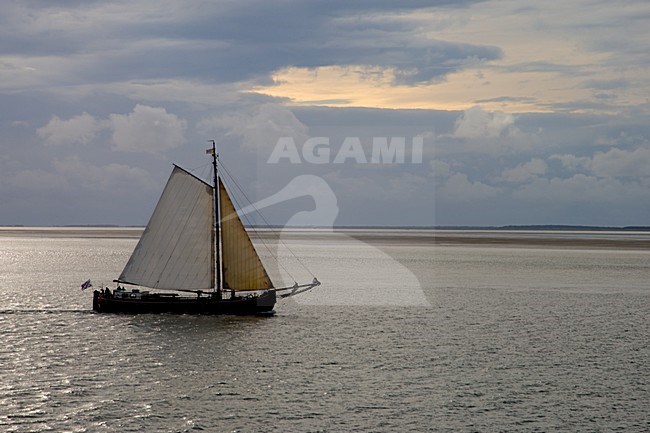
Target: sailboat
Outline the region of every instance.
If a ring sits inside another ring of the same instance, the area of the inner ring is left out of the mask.
[[[234,206],[229,193],[218,171],[216,145],[212,140],[212,148],[205,151],[212,155],[213,183],[208,183],[180,167],[175,165],[151,217],[138,243],[119,277],[113,281],[118,285],[112,292],[109,288],[93,291],[93,311],[106,313],[234,314],[241,315],[273,314],[277,298],[303,293],[321,284],[315,277],[311,283],[275,288]]]

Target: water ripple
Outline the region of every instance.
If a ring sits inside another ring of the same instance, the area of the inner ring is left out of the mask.
[[[364,306],[307,306],[285,301],[274,318],[203,317],[162,315],[103,315],[90,312],[90,295],[77,289],[90,269],[109,280],[126,259],[135,240],[65,239],[23,241],[16,245],[2,237],[4,257],[11,265],[0,279],[1,299],[0,316],[0,431],[103,431],[107,432],[276,431],[646,431],[650,355],[647,343],[650,311],[647,256],[580,252],[541,251],[460,248],[431,250],[389,246],[385,250],[417,273],[433,307],[427,308]],[[308,250],[321,266],[330,266],[335,260],[312,245]],[[347,265],[372,272],[380,263],[357,261]]]

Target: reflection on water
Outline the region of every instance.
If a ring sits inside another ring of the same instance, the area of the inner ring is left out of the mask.
[[[356,287],[373,287],[375,297],[396,288],[381,282],[391,262],[407,269],[416,279],[430,306],[350,304],[328,305],[281,301],[273,318],[154,315],[106,315],[91,313],[91,294],[78,288],[90,276],[96,286],[109,283],[122,268],[137,240],[133,238],[1,236],[0,241],[0,431],[415,431],[646,431],[649,366],[648,331],[650,264],[648,251],[448,246],[386,242],[371,245],[383,254],[369,255],[356,241],[310,241],[309,236],[289,240],[293,249],[325,284],[304,296],[343,298]]]

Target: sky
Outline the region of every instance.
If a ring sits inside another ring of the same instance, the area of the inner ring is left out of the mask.
[[[258,204],[269,224],[336,226],[426,226],[563,224],[614,226],[650,225],[650,4],[646,1],[472,1],[430,0],[378,1],[304,0],[172,1],[8,0],[0,3],[0,225],[145,225],[175,163],[209,179],[208,140],[215,140],[231,192]],[[261,217],[250,216],[250,223],[262,223]]]

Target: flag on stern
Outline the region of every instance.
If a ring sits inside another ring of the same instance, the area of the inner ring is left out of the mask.
[[[91,281],[89,278],[88,280],[84,282],[81,286],[81,290],[85,290],[92,286]]]

